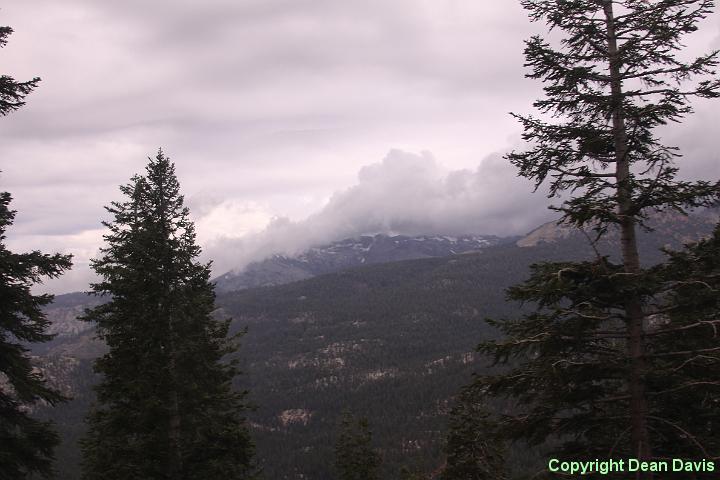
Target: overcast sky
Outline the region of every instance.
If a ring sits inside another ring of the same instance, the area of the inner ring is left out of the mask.
[[[543,194],[531,194],[531,183],[515,178],[515,171],[501,156],[514,148],[521,148],[520,129],[507,112],[529,113],[541,85],[524,78],[523,40],[543,27],[529,22],[518,1],[416,0],[183,0],[103,2],[92,0],[8,2],[0,11],[0,23],[16,30],[0,53],[2,72],[22,81],[39,75],[43,80],[21,111],[0,118],[1,164],[0,189],[12,192],[18,216],[7,241],[11,249],[67,252],[75,255],[74,271],[45,286],[53,292],[84,290],[90,277],[88,262],[101,243],[103,206],[120,197],[117,187],[141,171],[160,146],[174,162],[207,259],[214,259],[216,275],[277,251],[292,252],[340,238],[374,232],[522,234],[550,217]],[[669,142],[680,145],[686,155],[682,165],[687,176],[718,178],[719,104],[697,103],[697,115],[665,132]],[[720,18],[716,13],[687,44],[691,53],[720,47]]]

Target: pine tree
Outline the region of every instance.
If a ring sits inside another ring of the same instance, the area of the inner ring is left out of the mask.
[[[336,469],[339,475],[339,480],[377,480],[380,461],[379,454],[372,448],[372,436],[367,419],[363,418],[356,419],[348,412],[343,412],[340,435],[336,444]]]
[[[71,267],[70,256],[57,254],[49,255],[36,251],[20,254],[9,251],[4,244],[8,227],[12,225],[16,212],[8,208],[12,198],[8,192],[1,192],[0,198],[0,415],[0,478],[24,479],[35,473],[50,477],[52,470],[53,449],[60,440],[49,422],[40,422],[29,415],[27,406],[39,402],[54,405],[64,399],[60,394],[47,387],[41,373],[34,369],[29,358],[27,343],[48,342],[54,336],[46,333],[49,322],[40,308],[52,302],[53,295],[32,295],[31,287],[41,281],[42,277],[55,278]]]
[[[71,267],[71,256],[56,254],[50,255],[35,251],[18,255],[5,248],[6,230],[13,224],[16,212],[9,208],[12,198],[9,192],[1,192],[0,197],[0,479],[25,479],[34,474],[39,474],[46,477],[52,474],[53,449],[60,440],[49,422],[41,422],[32,418],[28,412],[28,406],[38,402],[53,405],[65,399],[59,393],[47,387],[41,374],[32,367],[28,353],[27,343],[48,342],[53,336],[46,333],[49,323],[41,309],[52,301],[53,295],[32,295],[31,287],[40,282],[42,277],[55,278]],[[40,80],[36,78],[27,82],[16,82],[11,76],[1,75],[0,80],[0,115],[4,116],[24,105],[24,97],[32,91]],[[5,45],[12,29],[8,27],[0,27],[0,47]]]
[[[506,336],[502,341],[484,343],[481,350],[494,356],[497,362],[513,366],[505,373],[480,377],[478,385],[497,395],[511,397],[516,403],[515,409],[505,415],[497,436],[526,442],[535,447],[549,448],[553,457],[586,459],[605,458],[638,458],[630,437],[628,373],[627,331],[623,305],[629,294],[641,297],[647,317],[644,321],[646,414],[651,431],[654,458],[710,459],[720,457],[720,376],[717,369],[720,359],[716,332],[720,324],[720,249],[720,231],[712,237],[681,252],[671,252],[669,262],[645,270],[632,277],[626,275],[623,266],[611,263],[606,257],[584,262],[545,263],[532,266],[531,279],[508,290],[509,298],[538,305],[536,310],[517,320],[495,322]],[[713,474],[696,473],[694,478],[713,478]]]
[[[35,89],[41,79],[36,77],[29,81],[21,82],[17,82],[13,77],[3,74],[0,78],[0,115],[4,116],[22,107],[25,103],[24,98]],[[12,28],[3,25],[0,29],[0,48],[4,47],[7,43],[7,37],[13,32]]]
[[[653,414],[655,396],[648,346],[648,329],[658,312],[659,278],[642,270],[635,234],[652,211],[670,209],[679,210],[713,204],[720,192],[720,183],[678,181],[677,149],[662,144],[654,132],[657,126],[679,121],[692,110],[688,102],[693,97],[714,98],[720,96],[720,81],[712,77],[718,61],[717,51],[684,62],[679,54],[684,36],[696,30],[698,22],[707,16],[714,5],[711,0],[523,0],[533,21],[545,21],[553,31],[564,35],[556,47],[537,35],[525,43],[529,77],[546,82],[544,98],[534,102],[542,117],[516,115],[524,127],[523,138],[533,145],[529,150],[507,155],[522,176],[549,186],[550,196],[571,193],[557,209],[566,223],[594,231],[597,239],[612,230],[620,233],[619,265],[599,256],[595,261],[535,265],[530,280],[510,290],[510,299],[536,304],[538,310],[519,319],[498,323],[507,340],[487,343],[481,348],[502,363],[514,362],[510,373],[483,378],[491,393],[513,397],[523,413],[507,417],[504,430],[508,436],[540,444],[554,438],[557,451],[578,456],[620,454],[645,460],[663,454],[653,446],[651,434],[664,422]]]
[[[95,369],[103,378],[97,389],[97,405],[88,417],[89,433],[83,441],[83,478],[87,480],[138,479],[208,480],[217,479],[246,479],[252,476],[254,450],[245,418],[245,392],[232,391],[232,381],[238,373],[237,363],[222,360],[237,349],[235,338],[227,338],[231,320],[218,320],[213,317],[214,295],[209,265],[197,262],[200,250],[175,174],[175,167],[160,150],[155,158],[150,160],[144,176],[135,176],[120,190],[127,198],[106,208],[115,220],[103,224],[109,229],[100,258],[93,261],[93,267],[102,280],[91,286],[95,294],[108,296],[109,302],[87,311],[85,319],[96,323],[98,335],[109,347],[108,353],[96,361]]]
[[[496,427],[495,423],[486,407],[482,402],[483,395],[471,386],[463,388],[450,414],[448,435],[446,448],[447,456],[447,461],[440,480],[502,480],[506,478],[505,467],[504,449],[495,431]]]
[[[655,441],[661,451],[671,451],[681,458],[720,458],[720,349],[718,345],[720,322],[720,223],[712,236],[677,252],[669,252],[669,261],[653,268],[652,272],[659,280],[661,294],[659,308],[650,329],[649,355],[652,369],[649,376],[653,395],[659,399],[654,417],[660,420],[656,430]],[[706,478],[717,476],[715,471]]]

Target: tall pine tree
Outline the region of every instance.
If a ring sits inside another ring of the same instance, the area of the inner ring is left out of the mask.
[[[714,76],[718,58],[717,51],[685,61],[679,53],[684,35],[693,32],[715,5],[709,0],[523,0],[532,20],[545,22],[562,37],[555,46],[538,35],[527,41],[525,53],[531,77],[545,82],[545,97],[534,103],[542,117],[516,115],[524,127],[523,138],[532,145],[528,151],[511,153],[508,157],[523,176],[549,186],[551,196],[569,192],[567,200],[556,208],[568,224],[593,230],[599,238],[611,230],[620,233],[619,265],[602,258],[589,262],[536,265],[529,281],[510,290],[510,298],[536,304],[536,311],[520,319],[498,323],[508,338],[485,344],[482,349],[504,363],[512,359],[514,367],[507,373],[483,378],[489,392],[518,400],[520,413],[506,417],[504,432],[509,437],[539,443],[552,439],[556,450],[566,455],[585,456],[615,454],[647,459],[672,452],[654,449],[653,434],[670,420],[655,415],[661,392],[653,382],[650,350],[648,344],[654,319],[659,315],[660,280],[642,269],[635,235],[651,211],[704,206],[718,200],[719,183],[681,181],[676,178],[678,149],[663,145],[655,133],[656,127],[679,121],[692,110],[688,102],[693,97],[719,97],[720,83]],[[651,478],[651,473],[641,473],[641,478]]]
[[[16,212],[9,208],[12,198],[8,192],[1,192],[0,197],[0,479],[25,479],[36,473],[48,477],[52,471],[53,450],[59,440],[50,423],[37,421],[29,415],[27,407],[36,402],[54,404],[64,399],[60,394],[47,387],[41,374],[32,367],[26,344],[49,341],[53,336],[46,333],[49,324],[41,308],[52,301],[52,295],[33,295],[30,289],[44,277],[55,278],[71,267],[70,256],[57,254],[49,255],[37,251],[21,254],[14,253],[5,248],[6,230],[12,225]],[[18,82],[9,76],[3,74],[0,78],[0,116],[4,116],[22,106],[25,98],[36,86],[40,78],[25,82]],[[0,47],[5,45],[12,29],[8,27],[0,27]]]
[[[54,336],[46,333],[49,323],[41,309],[52,301],[52,295],[32,295],[31,287],[41,281],[42,277],[54,278],[71,267],[70,256],[57,254],[49,255],[36,251],[20,254],[14,253],[5,248],[6,229],[13,224],[15,212],[8,208],[12,198],[9,193],[3,191],[0,195],[0,479],[25,479],[35,472],[49,477],[52,471],[53,449],[60,440],[50,423],[37,421],[30,416],[27,407],[37,402],[43,402],[53,405],[63,400],[61,395],[46,386],[43,375],[31,366],[27,343],[48,342]]]
[[[245,479],[252,477],[254,449],[247,428],[245,393],[232,390],[232,382],[238,373],[236,364],[223,359],[237,349],[235,338],[228,338],[230,320],[214,319],[214,295],[209,265],[197,262],[199,253],[193,223],[189,220],[173,165],[160,150],[155,158],[150,160],[144,176],[135,176],[121,190],[126,199],[106,207],[115,220],[103,223],[110,231],[104,238],[107,244],[92,265],[102,280],[92,286],[94,294],[108,296],[109,302],[88,311],[84,319],[96,323],[98,335],[109,347],[108,353],[96,361],[95,369],[103,378],[97,389],[97,404],[89,416],[89,432],[82,442],[84,480],[166,479],[179,480]]]

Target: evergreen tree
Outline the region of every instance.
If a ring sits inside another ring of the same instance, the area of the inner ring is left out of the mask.
[[[506,373],[481,377],[478,383],[493,393],[511,397],[517,403],[514,412],[505,415],[498,437],[525,441],[536,447],[543,445],[560,458],[636,458],[635,444],[630,440],[629,404],[632,397],[627,385],[628,373],[627,331],[623,305],[629,294],[641,298],[647,316],[644,323],[646,414],[652,433],[654,458],[710,459],[720,456],[719,430],[720,418],[720,376],[717,370],[720,354],[717,344],[717,329],[720,324],[720,255],[720,231],[712,237],[680,252],[672,252],[669,261],[629,277],[622,266],[611,263],[606,257],[584,262],[545,263],[533,266],[530,280],[509,290],[509,299],[535,302],[538,308],[519,320],[495,322],[507,336],[502,341],[485,343],[482,348],[499,362],[513,365]],[[713,478],[714,473],[697,473],[694,478]]]
[[[59,440],[50,423],[36,420],[30,417],[27,407],[37,402],[43,402],[53,405],[64,399],[60,394],[47,387],[41,374],[32,367],[28,353],[27,343],[47,342],[53,337],[45,332],[49,324],[41,308],[52,302],[53,295],[32,295],[31,287],[40,282],[43,277],[55,278],[71,267],[71,256],[58,254],[48,255],[37,251],[21,254],[12,253],[5,247],[6,230],[12,225],[16,212],[8,208],[12,198],[8,192],[1,192],[0,197],[0,479],[24,479],[35,473],[48,477],[52,472],[53,450]],[[27,82],[16,82],[11,76],[1,75],[0,80],[0,115],[4,116],[22,106],[25,98],[35,87],[40,80],[36,78]],[[5,45],[12,29],[8,27],[0,27],[0,47]]]
[[[495,431],[496,425],[482,402],[482,392],[474,391],[473,386],[463,388],[450,414],[449,431],[446,448],[447,456],[447,463],[441,476],[441,480],[501,480],[505,479],[504,451]]]
[[[60,440],[49,422],[41,422],[30,417],[27,407],[39,401],[54,405],[64,399],[60,394],[47,387],[41,373],[34,369],[29,358],[27,343],[48,342],[54,336],[46,333],[49,323],[41,309],[52,301],[53,295],[32,295],[31,287],[41,281],[42,277],[54,278],[71,267],[70,256],[57,254],[49,255],[36,251],[20,254],[14,253],[5,248],[6,229],[12,225],[16,212],[8,208],[12,198],[8,192],[1,192],[0,198],[0,479],[24,479],[35,473],[48,477],[52,472],[53,449]]]
[[[209,265],[197,262],[200,250],[175,174],[175,167],[160,150],[155,159],[150,159],[145,176],[134,176],[129,184],[120,188],[126,199],[106,207],[115,220],[103,224],[109,229],[100,258],[93,261],[93,267],[102,280],[91,286],[95,294],[109,296],[109,302],[87,311],[85,319],[96,323],[98,335],[109,347],[108,353],[96,361],[95,369],[103,378],[97,389],[97,405],[88,417],[89,432],[82,442],[84,480],[167,479],[180,480],[243,479],[252,477],[253,450],[245,417],[245,392],[232,391],[232,380],[239,373],[236,364],[222,359],[236,350],[235,338],[227,338],[230,321],[213,318],[214,298]]]
[[[652,370],[649,376],[653,395],[659,400],[653,417],[659,420],[656,430],[655,441],[661,451],[673,452],[681,458],[720,458],[720,361],[720,349],[718,345],[718,329],[720,325],[720,224],[712,236],[678,252],[669,252],[670,261],[654,268],[652,272],[659,279],[660,287],[658,311],[649,328],[649,356]],[[706,477],[713,478],[714,472]]]
[[[377,480],[380,461],[379,454],[372,448],[372,436],[367,419],[363,418],[355,419],[349,412],[343,412],[340,435],[336,444],[336,469],[339,474],[339,480]]]
[[[545,96],[534,104],[544,117],[517,116],[524,128],[523,138],[533,145],[528,151],[511,153],[508,157],[522,176],[535,180],[537,187],[547,182],[551,196],[570,191],[568,199],[558,207],[565,223],[593,230],[599,239],[611,230],[619,232],[621,263],[616,265],[603,256],[592,262],[542,264],[534,267],[530,280],[508,292],[511,299],[537,304],[537,310],[518,320],[507,320],[497,324],[509,338],[481,346],[503,364],[513,359],[514,368],[508,373],[482,378],[490,393],[512,397],[519,402],[522,413],[507,416],[504,434],[539,444],[553,438],[556,450],[577,456],[617,454],[646,459],[666,453],[656,449],[651,436],[665,420],[653,414],[659,395],[652,385],[648,330],[658,312],[659,278],[642,270],[635,236],[651,211],[670,209],[679,210],[712,204],[719,197],[720,183],[677,181],[677,148],[663,145],[654,132],[656,127],[680,120],[692,110],[688,102],[693,97],[717,98],[720,91],[720,81],[712,77],[719,58],[717,51],[686,61],[678,55],[684,35],[697,30],[697,23],[708,15],[714,5],[711,0],[523,0],[532,20],[546,22],[553,31],[565,34],[556,48],[537,35],[526,42],[525,54],[531,77],[546,82]],[[641,473],[641,478],[651,478],[651,473]]]
[[[40,81],[40,78],[36,77],[31,80],[23,82],[16,81],[13,77],[3,74],[0,78],[0,116],[4,116],[22,107],[25,103],[24,98],[35,89],[37,85]],[[7,37],[13,32],[12,28],[3,25],[0,29],[0,48],[4,47],[7,42]]]

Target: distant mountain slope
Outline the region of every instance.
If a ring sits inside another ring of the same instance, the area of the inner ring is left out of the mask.
[[[527,277],[529,264],[545,260],[568,260],[586,258],[595,254],[582,234],[569,234],[521,248],[513,244],[489,246],[476,253],[367,265],[278,286],[219,293],[217,315],[234,317],[233,330],[248,329],[240,351],[245,373],[239,380],[238,388],[248,388],[258,408],[250,416],[266,478],[319,480],[332,479],[333,448],[339,415],[344,407],[369,418],[378,445],[383,451],[385,478],[398,478],[399,467],[404,464],[431,471],[442,462],[441,448],[447,410],[458,388],[469,381],[472,372],[482,372],[486,364],[473,353],[478,342],[494,335],[484,318],[517,315],[519,306],[505,301],[505,289]],[[77,479],[77,450],[71,440],[81,434],[81,418],[92,396],[89,386],[93,379],[88,363],[102,345],[92,339],[92,331],[71,330],[54,342],[43,360],[59,365],[54,358],[71,356],[80,359],[73,371],[61,370],[67,379],[54,378],[77,398],[70,404],[46,413],[59,421],[65,440],[60,453],[62,479]],[[656,233],[641,235],[642,254],[649,263],[662,258],[656,247],[668,244],[679,246],[689,234],[696,238],[711,232],[712,221],[658,219]],[[64,316],[86,298],[61,296],[48,311],[51,319],[56,306]],[[612,247],[613,238],[597,247],[606,252]]]
[[[473,236],[391,236],[378,234],[333,242],[323,246],[312,248],[294,257],[275,255],[262,261],[252,263],[240,272],[228,272],[214,279],[217,293],[221,293],[251,288],[281,285],[358,266],[391,262],[411,259],[434,258],[479,251],[490,246],[511,243],[518,237],[501,238],[493,235]],[[99,304],[102,299],[78,292],[56,296],[52,305],[45,310],[53,317],[50,332],[58,335],[57,340],[62,340],[64,336],[82,334],[90,329],[91,325],[76,319],[86,307]],[[33,346],[40,353],[60,353],[54,348],[59,342],[54,342]]]
[[[539,257],[558,257],[563,251],[554,245],[528,249],[508,245],[488,248],[481,253],[371,265],[329,274],[285,285],[222,293],[218,296],[219,315],[234,317],[234,329],[248,328],[240,349],[245,375],[239,379],[238,388],[248,388],[258,408],[250,417],[267,479],[331,479],[334,437],[341,410],[346,407],[369,418],[379,447],[384,451],[386,478],[396,478],[403,463],[431,470],[442,461],[441,445],[444,432],[444,418],[454,394],[479,369],[474,352],[477,342],[494,334],[482,319],[512,313],[515,308],[504,303],[504,288],[525,275],[528,263]],[[76,399],[56,410],[44,413],[58,420],[66,439],[78,438],[84,410],[92,397],[88,353],[99,348],[89,332],[64,336],[45,359],[79,355],[82,359],[66,381],[66,388]],[[63,479],[77,478],[77,448],[67,443],[63,447],[61,471]]]
[[[279,255],[248,265],[242,272],[229,272],[215,279],[217,292],[223,292],[263,286],[279,285],[305,279],[362,265],[384,263],[403,260],[440,257],[477,251],[487,247],[514,240],[490,235],[476,236],[392,236],[378,234],[373,236],[366,236],[338,241],[327,245],[310,249],[299,255],[290,257]]]
[[[356,268],[280,286],[227,293],[218,298],[224,312],[236,318],[236,325],[249,328],[242,349],[247,377],[244,384],[260,406],[252,417],[259,451],[266,461],[267,478],[310,479],[331,479],[334,437],[342,408],[347,408],[368,417],[385,461],[383,478],[397,478],[402,464],[433,470],[442,462],[441,446],[445,429],[444,418],[459,387],[470,380],[472,372],[482,369],[473,350],[479,341],[495,335],[483,319],[514,314],[516,306],[506,304],[504,289],[527,275],[527,265],[539,257],[558,258],[565,253],[554,244],[525,250],[512,245],[493,247],[476,254],[395,262]],[[279,448],[284,452],[280,457],[271,454]]]
[[[647,254],[654,258],[656,251],[662,247],[679,248],[684,244],[694,242],[705,236],[709,235],[713,228],[720,220],[720,208],[700,209],[687,216],[674,211],[669,211],[650,214],[646,225],[653,229],[651,233],[639,231],[640,241]],[[555,243],[565,240],[580,241],[588,242],[588,237],[576,228],[556,222],[548,222],[538,227],[517,241],[516,245],[523,247],[530,247],[545,243]],[[610,230],[602,243],[605,247],[619,241],[619,232],[615,230]],[[591,239],[593,234],[591,227],[585,230]]]
[[[309,478],[333,478],[326,459],[332,457],[332,433],[342,407],[350,407],[369,417],[386,460],[386,478],[395,478],[402,463],[419,465],[428,471],[442,463],[441,447],[446,409],[459,387],[469,381],[471,372],[482,372],[486,365],[472,353],[477,343],[496,334],[484,323],[485,318],[517,315],[519,305],[506,302],[505,289],[527,277],[529,264],[541,261],[577,260],[596,255],[585,236],[579,232],[551,241],[537,242],[534,246],[496,245],[472,254],[380,264],[341,271],[286,285],[225,293],[218,298],[225,312],[250,329],[244,348],[250,389],[260,406],[254,417],[259,451],[268,453],[282,444],[286,455],[272,460],[272,477],[298,469]],[[658,249],[665,246],[680,248],[683,242],[710,234],[715,223],[709,220],[663,217],[652,220],[656,232],[640,234],[640,247],[645,263],[658,263],[664,256]],[[612,253],[617,245],[613,236],[595,246],[601,254]],[[302,414],[302,422],[285,424],[283,413]],[[272,344],[272,355],[265,349]]]

